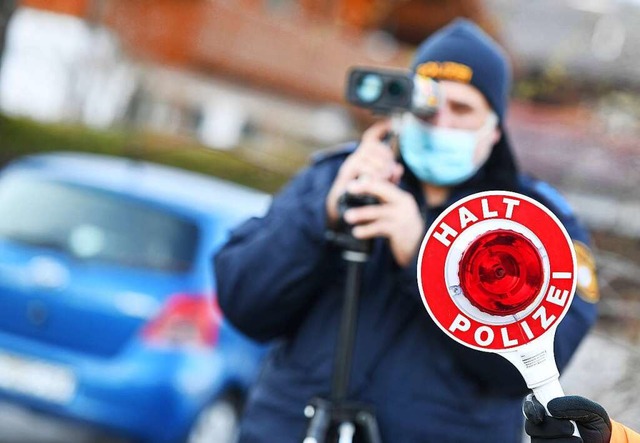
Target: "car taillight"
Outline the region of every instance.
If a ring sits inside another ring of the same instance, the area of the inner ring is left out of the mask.
[[[504,230],[497,230],[485,234],[476,239],[464,254],[461,261],[459,274],[462,290],[472,304],[482,311],[494,315],[511,315],[527,307],[539,293],[543,284],[543,270],[541,258],[535,246],[524,236],[515,232]]]
[[[222,315],[217,303],[212,303],[209,297],[200,296],[196,297],[184,294],[178,294],[169,298],[164,308],[158,316],[145,326],[142,333],[144,339],[149,343],[164,346],[187,347],[210,347],[216,342],[221,322]]]

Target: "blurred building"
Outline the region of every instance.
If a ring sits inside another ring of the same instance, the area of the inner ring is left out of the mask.
[[[503,34],[509,36],[508,44],[512,52],[516,54],[521,68],[529,72],[553,70],[556,76],[564,76],[575,83],[588,83],[592,86],[639,87],[638,76],[640,72],[640,48],[637,43],[640,39],[640,30],[636,25],[640,17],[640,2],[636,0],[542,0],[533,2],[506,0],[486,0],[486,8],[491,11]]]
[[[352,65],[407,66],[416,43],[455,16],[467,16],[479,22],[507,46],[521,74],[528,73],[534,81],[520,81],[516,86],[519,97],[567,95],[576,83],[596,93],[604,83],[637,83],[640,58],[634,57],[640,33],[628,23],[640,14],[630,0],[552,1],[454,0],[20,0],[32,16],[49,13],[48,22],[59,21],[59,26],[31,25],[23,33],[23,45],[13,52],[18,59],[30,58],[36,68],[15,70],[12,77],[20,87],[4,84],[5,96],[22,97],[22,105],[34,107],[36,103],[59,103],[48,113],[104,127],[120,123],[199,138],[206,146],[228,148],[255,141],[256,153],[266,159],[278,153],[278,162],[292,150],[313,149],[356,136],[357,121],[366,115],[344,106],[343,91],[346,71]],[[577,100],[562,108],[514,103],[510,121],[519,156],[529,169],[563,189],[581,193],[595,183],[600,194],[623,196],[632,206],[616,205],[626,215],[637,207],[636,191],[640,178],[636,146],[640,106],[633,94],[610,96],[584,105]],[[627,234],[640,235],[640,222],[621,213],[609,226],[619,226]],[[589,199],[575,199],[586,211],[597,206]],[[589,219],[605,226],[594,210]],[[536,83],[536,71],[545,81]],[[5,66],[4,78],[12,72]],[[58,77],[58,88],[50,85]]]
[[[229,77],[311,99],[342,100],[341,88],[346,68],[356,63],[369,63],[405,66],[406,50],[457,16],[470,17],[492,30],[492,26],[484,15],[479,0],[404,0],[297,0],[22,0],[21,5],[70,14],[110,27],[121,40],[129,52],[140,58]]]
[[[88,118],[88,122],[106,125],[120,119],[139,125],[186,134],[197,134],[202,142],[211,146],[224,148],[236,145],[242,136],[273,133],[317,145],[337,142],[349,137],[355,130],[353,115],[344,109],[343,90],[347,71],[353,64],[404,67],[409,63],[413,45],[456,16],[468,16],[494,30],[478,0],[441,1],[315,0],[21,0],[21,6],[65,14],[83,22],[91,34],[106,33],[115,37],[119,47],[135,64],[129,63],[129,86],[125,86],[124,74],[112,82],[121,85],[103,103],[112,102],[118,93],[130,104],[125,113],[120,105],[110,105],[111,111],[103,110],[101,118]]]

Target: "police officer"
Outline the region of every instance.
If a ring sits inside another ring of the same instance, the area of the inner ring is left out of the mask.
[[[439,80],[445,99],[437,114],[426,121],[407,112],[401,124],[398,153],[393,152],[383,141],[391,126],[383,121],[366,130],[360,142],[319,155],[276,196],[265,218],[252,219],[236,229],[215,258],[219,302],[227,318],[247,335],[262,341],[277,340],[248,399],[239,440],[243,443],[271,442],[298,443],[308,424],[302,412],[310,398],[329,396],[345,279],[345,265],[338,248],[326,239],[325,232],[339,221],[337,202],[343,193],[374,195],[381,204],[349,209],[344,216],[358,239],[374,239],[372,252],[364,270],[349,398],[374,405],[383,442],[521,442],[523,422],[521,404],[527,389],[519,373],[502,357],[468,349],[446,337],[425,312],[416,281],[417,250],[428,227],[445,208],[462,197],[484,190],[510,190],[525,194],[552,208],[587,257],[589,237],[563,199],[547,184],[518,173],[504,125],[510,84],[510,67],[500,47],[474,24],[461,18],[434,34],[418,48],[412,67],[414,74]],[[563,368],[596,318],[594,286],[590,288],[591,301],[582,290],[557,331],[555,352],[559,369]]]
[[[526,397],[523,406],[523,410],[527,419],[525,423],[525,430],[531,437],[531,443],[595,443],[640,443],[640,434],[610,419],[606,411],[601,405],[581,396],[567,396],[551,400],[547,406],[552,416],[546,414],[543,405],[531,394]],[[570,421],[575,421],[582,440],[573,435],[574,428]]]

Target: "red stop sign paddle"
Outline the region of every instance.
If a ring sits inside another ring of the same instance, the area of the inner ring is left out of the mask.
[[[549,400],[564,395],[554,357],[553,345],[556,329],[570,307],[576,287],[576,256],[568,233],[554,214],[540,203],[524,195],[503,191],[492,191],[474,194],[457,202],[445,210],[431,226],[421,245],[418,262],[418,285],[425,307],[437,325],[451,338],[468,347],[481,351],[497,353],[509,360],[520,372],[541,403],[546,406]]]

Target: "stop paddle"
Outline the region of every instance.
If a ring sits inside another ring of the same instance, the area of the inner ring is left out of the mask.
[[[434,321],[448,336],[467,347],[481,351],[496,353],[510,361],[521,373],[527,385],[545,407],[550,400],[564,395],[555,361],[553,346],[556,329],[570,307],[576,287],[576,257],[570,237],[556,216],[542,204],[524,195],[503,191],[489,191],[472,195],[457,202],[445,210],[431,226],[422,242],[418,258],[417,276],[420,293],[426,309]]]

